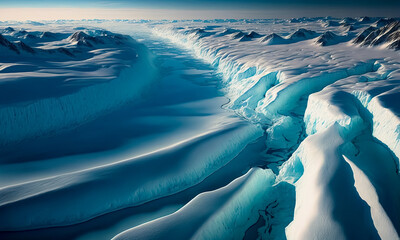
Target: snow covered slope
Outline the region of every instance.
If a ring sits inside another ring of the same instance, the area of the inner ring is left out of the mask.
[[[25,136],[22,141],[9,142],[0,148],[0,179],[0,216],[1,222],[0,237],[8,239],[36,238],[40,239],[53,238],[67,239],[79,237],[97,228],[84,226],[99,221],[102,226],[110,216],[168,199],[174,199],[174,204],[167,205],[167,209],[176,209],[203,191],[219,188],[245,173],[251,167],[244,152],[254,155],[254,162],[258,161],[258,151],[254,153],[250,150],[262,146],[262,129],[237,117],[233,113],[220,108],[227,100],[214,85],[219,79],[210,66],[193,58],[188,53],[157,39],[151,39],[148,32],[142,33],[148,40],[151,49],[158,53],[155,65],[151,64],[153,59],[148,58],[135,49],[141,47],[144,54],[150,50],[138,43],[127,44],[118,37],[116,41],[104,37],[94,38],[98,33],[110,36],[111,32],[77,31],[62,38],[74,49],[95,54],[99,51],[108,55],[104,58],[94,55],[96,62],[103,65],[85,63],[85,60],[74,63],[60,59],[60,63],[66,63],[57,71],[68,74],[70,69],[76,69],[75,76],[92,73],[91,68],[104,67],[110,79],[101,79],[92,83],[92,79],[78,78],[76,91],[68,92],[68,85],[60,84],[58,91],[44,91],[48,86],[37,79],[30,80],[43,87],[43,92],[36,92],[38,101],[46,101],[43,108],[50,113],[57,113],[49,101],[61,103],[66,96],[84,112],[78,111],[59,122],[49,119],[49,123],[57,125],[57,131],[46,132],[43,128],[40,136],[31,137]],[[96,106],[102,104],[113,107],[83,120],[80,114],[93,114],[92,109],[84,106]],[[138,73],[121,79],[117,70],[131,69],[139,66]],[[12,107],[21,103],[22,96],[15,96],[3,107]],[[67,124],[70,119],[79,123],[64,128],[55,124]],[[148,215],[157,214],[159,206],[148,209]],[[154,71],[161,72],[156,81],[143,77],[156,75]],[[70,229],[65,233],[52,234],[53,229]],[[56,61],[55,57],[49,56],[44,63]],[[128,50],[135,50],[135,55],[125,55]],[[111,230],[107,234],[111,237],[118,233]],[[42,71],[32,68],[32,74]],[[118,64],[114,70],[111,64]],[[95,49],[106,45],[105,49]],[[97,101],[87,103],[92,98]],[[120,98],[127,101],[116,102]],[[117,221],[125,221],[124,216]],[[18,86],[23,88],[27,82]],[[135,218],[143,221],[139,215]],[[112,229],[113,224],[107,226]]]
[[[399,121],[398,86],[400,78],[400,53],[386,48],[396,50],[398,21],[382,19],[343,19],[317,18],[292,21],[278,20],[258,20],[226,24],[219,22],[211,23],[170,24],[166,26],[155,26],[155,32],[161,36],[165,36],[183,46],[194,49],[196,55],[214,65],[224,76],[224,90],[231,100],[228,106],[242,116],[266,127],[266,167],[273,169],[278,175],[277,182],[283,181],[293,184],[296,188],[294,219],[286,229],[286,238],[291,239],[399,239],[400,226],[399,217],[400,199],[399,152]],[[232,40],[226,30],[234,32],[256,31],[264,36],[244,42]],[[207,32],[208,36],[200,38],[185,34],[192,26]],[[341,27],[340,22],[352,27],[353,32]],[[369,45],[378,47],[365,48],[358,45]]]
[[[59,33],[34,31],[30,32],[24,30],[18,31],[9,27],[4,29],[0,37],[0,49],[2,53],[0,59],[0,147],[29,138],[45,136],[67,128],[72,128],[77,126],[121,106],[128,101],[139,100],[144,90],[149,87],[155,75],[155,69],[152,65],[152,57],[148,50],[130,37],[105,31],[80,31]]]
[[[400,52],[397,47],[399,20],[382,18],[327,18],[159,21],[100,20],[53,22],[48,24],[81,24],[75,32],[24,31],[12,26],[3,30],[0,46],[7,56],[0,72],[4,93],[14,93],[13,89],[24,89],[28,93],[18,97],[0,95],[0,114],[5,138],[1,143],[4,151],[25,145],[16,142],[38,136],[40,147],[49,141],[40,142],[40,136],[58,133],[53,139],[59,144],[78,134],[69,129],[78,129],[93,136],[90,140],[108,135],[96,133],[98,125],[115,132],[112,139],[120,143],[87,155],[71,151],[77,155],[57,158],[40,159],[42,153],[28,147],[26,157],[40,162],[14,163],[20,154],[3,155],[5,163],[3,172],[15,178],[0,187],[0,219],[7,219],[0,227],[0,234],[12,240],[34,235],[38,240],[57,236],[63,239],[62,228],[75,233],[71,238],[87,239],[113,237],[117,239],[203,239],[400,239]],[[154,74],[148,50],[128,37],[99,29],[105,28],[116,32],[136,34],[133,29],[143,28],[141,39],[158,57],[156,66],[161,76],[151,91],[152,95],[140,104],[135,101],[142,91],[148,87]],[[34,76],[39,85],[52,91],[36,91],[31,81]],[[36,54],[38,63],[16,61],[20,56],[31,60]],[[136,153],[124,156],[120,153],[136,148]],[[21,77],[17,72],[29,72],[30,78]],[[25,179],[23,169],[33,166]],[[123,214],[136,220],[124,222]],[[144,81],[133,81],[132,74]],[[99,162],[107,153],[108,161]],[[129,107],[117,112],[125,103]],[[175,210],[161,212],[162,207]],[[77,166],[71,167],[69,160],[74,161]],[[135,128],[138,133],[127,136]],[[44,26],[34,24],[38,30]],[[145,145],[147,150],[137,151]]]

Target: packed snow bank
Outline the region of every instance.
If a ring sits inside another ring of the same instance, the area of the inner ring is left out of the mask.
[[[360,63],[349,69],[339,69],[333,72],[322,72],[319,76],[311,78],[304,78],[294,82],[287,81],[274,87],[271,91],[272,93],[266,96],[259,104],[256,110],[271,118],[275,115],[281,114],[288,115],[294,108],[299,107],[298,102],[304,97],[321,90],[325,87],[341,79],[354,75],[361,75],[369,72],[373,72],[377,68],[374,61],[368,61],[370,62]]]
[[[390,71],[382,65],[394,66],[393,63],[398,63],[398,55],[392,51],[358,48],[351,45],[339,43],[321,48],[315,48],[315,40],[308,40],[321,31],[320,27],[314,31],[309,31],[301,28],[294,34],[288,36],[283,40],[287,41],[293,36],[299,42],[281,45],[265,45],[262,41],[251,41],[241,42],[233,41],[217,27],[208,31],[214,33],[200,39],[192,37],[185,32],[192,27],[178,28],[159,26],[154,31],[161,36],[166,37],[176,43],[193,50],[196,55],[217,67],[224,77],[223,87],[230,101],[227,106],[252,122],[260,123],[265,127],[267,135],[265,152],[269,168],[273,167],[270,162],[281,163],[286,161],[304,138],[305,132],[313,135],[320,127],[324,128],[336,122],[346,127],[341,134],[349,134],[354,136],[365,127],[356,112],[357,107],[353,106],[339,116],[330,110],[318,111],[326,106],[317,105],[331,104],[327,102],[319,102],[319,98],[310,99],[313,106],[306,109],[308,97],[314,93],[351,76],[355,78],[361,76],[360,81],[370,81],[386,79]],[[319,118],[324,113],[328,114],[333,118]],[[335,35],[325,34],[324,37],[329,38]],[[350,35],[348,35],[340,40],[348,40]],[[353,97],[348,94],[344,94],[353,101]],[[306,113],[305,124],[302,117]]]
[[[179,192],[198,183],[233,159],[246,145],[260,137],[263,133],[261,129],[255,126],[246,124],[239,120],[227,126],[221,126],[210,132],[149,154],[103,166],[7,187],[0,189],[0,219],[8,219],[0,227],[2,231],[22,230],[76,224],[106,213],[130,206],[136,206],[146,202]]]
[[[291,219],[292,215],[292,202],[285,200],[293,197],[293,188],[288,184],[282,183],[275,185],[274,183],[275,177],[271,170],[259,170],[254,171],[254,175],[250,178],[239,192],[225,203],[223,207],[212,216],[198,229],[193,237],[195,239],[242,239],[246,238],[246,230],[250,229],[260,218],[264,218],[266,225],[252,230],[258,233],[258,237],[263,238],[284,238],[284,228]],[[264,211],[264,216],[261,215]]]
[[[289,180],[295,182],[296,190],[296,203],[294,219],[286,229],[287,239],[378,239],[379,237],[371,219],[370,208],[360,197],[354,186],[354,178],[350,167],[343,158],[340,153],[339,148],[344,141],[339,133],[339,124],[334,124],[325,131],[308,137],[283,167],[280,174],[285,178],[289,175]],[[304,172],[300,178],[291,179],[291,171],[296,173],[304,167]]]
[[[366,237],[378,234],[380,239],[398,239],[400,228],[400,207],[397,203],[400,199],[400,177],[397,173],[396,158],[388,145],[382,144],[385,138],[379,141],[381,136],[375,126],[385,125],[389,122],[393,122],[392,114],[382,111],[382,107],[374,107],[375,113],[369,112],[366,106],[370,101],[371,97],[368,92],[378,93],[384,91],[376,99],[389,94],[384,90],[391,89],[389,81],[368,83],[361,81],[366,77],[349,77],[327,87],[320,92],[313,94],[309,97],[304,120],[308,137],[303,141],[298,149],[286,163],[281,168],[279,179],[294,183],[296,187],[296,208],[294,220],[287,229],[288,238],[297,239],[298,233],[304,234],[301,238],[321,238],[325,239],[344,238],[349,239],[362,237],[359,233],[367,233]],[[314,212],[308,210],[316,206],[322,206]],[[378,72],[374,77],[383,77]],[[354,227],[354,221],[359,224]]]
[[[358,135],[364,128],[370,128],[373,136],[386,145],[392,151],[395,156],[397,166],[395,171],[398,171],[400,153],[399,144],[400,135],[397,130],[400,125],[399,115],[400,113],[397,102],[400,97],[397,93],[399,72],[393,72],[390,66],[378,64],[375,71],[358,77],[351,77],[342,80],[309,97],[304,119],[306,125],[307,133],[310,135],[327,128],[335,122],[342,126],[345,132],[340,133],[348,139]]]
[[[38,137],[56,132],[66,128],[70,128],[94,119],[100,115],[113,110],[130,101],[139,100],[145,90],[151,85],[156,73],[151,54],[144,45],[127,38],[117,47],[110,42],[105,43],[104,36],[98,46],[89,49],[76,48],[77,56],[73,61],[69,58],[63,63],[57,63],[59,55],[48,55],[27,57],[23,56],[16,56],[10,59],[2,59],[2,61],[12,60],[30,62],[36,63],[37,71],[30,72],[29,67],[21,66],[20,71],[8,73],[9,67],[0,72],[0,78],[7,81],[2,81],[2,87],[14,89],[14,85],[18,85],[15,93],[20,92],[21,96],[17,93],[6,100],[16,99],[14,104],[4,104],[0,106],[0,147],[29,138]],[[24,99],[24,91],[28,95],[33,95],[25,100],[19,100],[18,98]],[[67,64],[63,73],[58,70],[63,64]],[[46,96],[58,92],[57,96]],[[80,34],[74,33],[72,37],[76,37]],[[91,41],[98,38],[90,37]],[[32,84],[32,91],[28,88]]]
[[[263,38],[259,41],[251,41],[237,42],[228,37],[229,34],[222,34],[217,27],[209,30],[210,34],[203,38],[195,38],[186,33],[191,27],[182,28],[158,26],[154,30],[156,34],[168,38],[177,43],[193,50],[196,55],[217,67],[224,77],[223,87],[231,101],[228,106],[236,111],[241,115],[253,121],[269,124],[281,115],[289,115],[293,110],[297,114],[302,114],[307,96],[322,89],[328,85],[349,76],[360,75],[376,71],[379,67],[378,59],[382,60],[386,58],[390,61],[398,58],[394,52],[381,52],[370,49],[362,49],[346,44],[338,43],[349,39],[350,35],[340,36],[332,31],[322,35],[320,39],[314,40],[306,40],[318,36],[315,31],[307,30],[302,28],[283,39],[288,41],[292,38],[303,41],[293,42],[280,45],[265,45],[264,40],[268,41],[269,37]],[[328,44],[336,44],[323,48],[315,48],[314,41]],[[276,34],[272,34],[270,38],[276,38]]]
[[[171,235],[186,238],[242,238],[246,239],[269,238],[285,238],[283,228],[292,220],[285,233],[288,239],[351,239],[366,238],[399,239],[400,225],[398,158],[398,103],[399,56],[397,52],[384,48],[362,48],[345,42],[359,33],[355,41],[363,42],[367,38],[377,43],[380,39],[393,40],[397,27],[377,29],[378,25],[368,28],[376,19],[334,19],[324,18],[282,20],[182,21],[151,23],[159,34],[194,51],[196,55],[218,68],[224,78],[221,85],[231,101],[225,105],[249,120],[263,126],[254,131],[247,126],[242,128],[244,133],[238,137],[229,135],[238,130],[234,127],[191,142],[124,162],[0,189],[2,200],[0,216],[11,216],[10,224],[3,229],[28,229],[77,223],[104,213],[128,206],[133,206],[180,191],[199,182],[225,164],[241,150],[246,143],[265,133],[266,145],[258,166],[272,169],[277,176],[275,181],[270,170],[254,170],[225,188],[202,194],[176,213],[132,229],[117,236],[117,238],[160,238]],[[94,46],[90,35],[77,34],[69,43],[87,48]],[[64,200],[71,195],[83,196],[78,200]],[[28,36],[28,33],[20,32],[14,36]],[[211,206],[201,211],[196,208],[200,206]],[[177,228],[183,224],[189,225],[183,230]],[[218,23],[218,26],[208,26],[209,22]],[[43,214],[39,209],[50,208]],[[292,194],[295,185],[296,199]],[[103,189],[94,189],[101,184]],[[319,48],[316,44],[326,45]]]
[[[346,139],[350,139],[358,134],[366,128],[364,121],[360,115],[357,107],[354,102],[354,98],[352,94],[342,91],[323,91],[311,95],[308,100],[307,108],[305,113],[304,120],[306,127],[306,132],[309,136],[322,131],[337,123],[342,127],[340,132],[341,136],[346,137]]]
[[[399,215],[400,209],[398,202],[400,198],[399,189],[400,178],[394,170],[395,166],[390,153],[386,148],[373,140],[368,133],[356,137],[352,142],[344,140],[340,133],[346,131],[339,124],[335,123],[326,129],[308,137],[303,141],[298,149],[282,167],[278,178],[292,183],[296,186],[296,208],[293,222],[286,228],[287,239],[352,239],[356,238],[383,239],[398,239],[400,227]]]
[[[400,94],[397,92],[398,88],[394,88],[387,92],[382,93],[377,96],[370,95],[368,91],[361,91],[353,90],[352,92],[354,95],[360,102],[363,106],[372,116],[372,135],[389,147],[395,155],[397,159],[396,163],[397,165],[397,172],[399,172],[399,168],[400,164],[399,160],[400,158],[400,112],[398,106],[398,102],[400,98]]]
[[[245,239],[250,234],[246,230],[256,225],[260,218],[266,221],[266,225],[257,226],[263,230],[255,228],[253,237],[257,235],[262,238],[269,237],[280,239],[284,237],[284,229],[286,225],[291,219],[291,214],[293,206],[289,206],[291,202],[284,201],[285,198],[292,198],[294,193],[292,186],[286,183],[275,184],[275,176],[271,170],[263,170],[255,167],[243,176],[235,180],[223,188],[200,194],[178,211],[172,214],[128,230],[119,234],[114,239],[163,239],[168,235],[173,236],[177,239]],[[284,200],[278,204],[278,199]]]
[[[373,32],[388,36],[391,42],[397,27],[393,25],[378,31],[374,28],[368,29],[371,19],[346,19],[342,21],[355,33],[344,33],[338,22],[327,19],[299,19],[295,27],[300,30],[293,33],[293,28],[280,21],[268,22],[264,30],[256,20],[236,25],[238,31],[234,31],[234,26],[209,28],[207,37],[195,38],[185,33],[192,25],[178,28],[179,24],[171,24],[176,28],[158,27],[155,31],[177,43],[193,50],[196,55],[214,65],[224,76],[223,86],[231,102],[226,105],[251,121],[261,123],[266,130],[266,166],[273,168],[271,162],[276,162],[275,167],[290,158],[281,168],[277,168],[278,180],[293,184],[296,188],[296,199],[291,199],[296,205],[294,219],[287,229],[286,234],[289,239],[343,239],[366,238],[399,239],[399,191],[391,188],[391,182],[398,186],[399,178],[398,172],[397,133],[399,107],[395,103],[397,88],[389,94],[388,89],[398,84],[398,54],[394,51],[378,48],[359,48],[347,42],[356,34],[373,39],[377,36],[368,35]],[[265,36],[257,40],[245,38],[242,28],[254,29]],[[315,22],[323,23],[310,31],[297,28],[305,22],[311,29]],[[326,32],[316,39],[318,32]],[[310,135],[303,141],[303,133]],[[324,46],[316,48],[315,43]]]
[[[391,195],[390,182],[399,182],[399,177],[396,173],[398,161],[397,145],[398,107],[394,102],[397,89],[388,94],[388,89],[398,84],[398,56],[395,52],[382,49],[357,48],[349,44],[341,44],[336,34],[323,34],[316,42],[327,46],[323,48],[315,48],[315,40],[309,40],[315,32],[300,31],[292,37],[298,42],[283,45],[263,44],[263,40],[239,42],[217,34],[200,39],[194,39],[178,30],[157,29],[173,41],[195,50],[196,55],[215,65],[224,76],[224,87],[231,101],[228,106],[248,119],[260,123],[265,127],[267,135],[266,146],[266,162],[277,162],[276,166],[290,158],[280,169],[278,179],[294,184],[296,188],[296,207],[294,220],[287,229],[287,238],[292,239],[338,239],[371,238],[398,239],[400,226],[398,218],[399,208],[391,199],[399,200],[398,189]],[[367,148],[382,153],[371,158],[358,152]],[[383,104],[383,97],[378,96],[372,103],[368,94],[375,96],[384,93],[388,96]],[[366,189],[375,189],[376,195],[368,194]],[[310,136],[302,143],[303,131]],[[384,175],[391,176],[391,181],[383,179]],[[350,34],[340,40],[349,40]],[[372,168],[380,174],[372,174]],[[291,34],[283,40],[291,39]],[[363,164],[360,156],[366,159]],[[381,169],[379,163],[385,165]],[[299,148],[292,154],[299,144]],[[266,164],[272,168],[272,164]]]

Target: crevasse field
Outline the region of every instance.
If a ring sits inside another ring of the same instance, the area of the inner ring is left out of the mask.
[[[296,239],[400,239],[400,23],[398,19],[374,18],[346,18],[340,19],[326,17],[288,19],[159,21],[109,20],[0,22],[0,239]]]

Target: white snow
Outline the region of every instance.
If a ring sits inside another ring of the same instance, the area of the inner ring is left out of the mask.
[[[286,23],[270,24],[230,24],[229,29],[253,29],[268,36],[275,27],[276,33],[284,35],[288,27],[292,24],[292,31],[278,45],[255,40],[243,42],[237,42],[219,33],[228,27],[217,27],[208,31],[214,33],[202,38],[192,38],[182,30],[173,27],[157,26],[155,31],[161,36],[167,37],[181,45],[193,49],[198,56],[216,66],[223,75],[225,91],[231,100],[228,106],[247,119],[266,125],[266,156],[269,161],[279,163],[268,165],[272,168],[287,160],[288,154],[299,146],[296,151],[280,170],[278,180],[293,183],[296,187],[296,208],[293,221],[287,229],[286,236],[290,239],[343,239],[368,238],[397,239],[400,228],[398,216],[398,205],[388,199],[387,193],[393,191],[390,185],[399,181],[398,168],[398,121],[397,86],[399,77],[398,68],[400,61],[398,52],[375,48],[360,48],[349,42],[352,37],[330,22],[318,27],[312,23],[306,27],[322,35],[296,27],[306,25],[302,20],[299,24]],[[385,154],[371,156],[364,168],[357,168],[355,163],[360,151],[364,151],[367,146],[376,151],[386,151]],[[372,169],[392,174],[393,178],[385,180],[375,175],[367,174]],[[379,188],[376,195],[381,201],[367,194],[365,189],[374,189]],[[371,23],[361,21],[364,26],[357,26],[361,31]],[[379,168],[382,161],[392,167]],[[352,149],[349,153],[351,142],[359,142]],[[392,198],[400,200],[395,189]],[[303,133],[309,135],[302,143]],[[316,47],[315,42],[323,46]]]
[[[0,112],[0,145],[3,146],[29,138],[38,137],[76,126],[96,118],[119,107],[129,101],[139,100],[144,92],[150,87],[155,77],[155,69],[153,65],[151,53],[142,45],[127,37],[119,46],[106,37],[100,35],[99,44],[92,48],[72,47],[67,43],[63,45],[68,53],[76,57],[38,49],[33,53],[27,53],[21,50],[19,54],[15,53],[11,57],[5,56],[0,58],[1,71],[0,78],[1,89]],[[84,32],[75,32],[72,36]]]
[[[290,208],[290,206],[281,206],[277,207],[276,198],[290,197],[284,192],[292,192],[291,186],[285,183],[275,184],[275,176],[271,170],[264,170],[256,168],[251,170],[243,176],[235,180],[226,186],[217,190],[203,193],[197,196],[185,206],[173,214],[163,217],[151,222],[143,224],[117,235],[114,239],[164,239],[166,235],[170,235],[180,239],[243,239],[246,230],[257,221],[260,212],[278,219],[276,220],[270,219],[273,223],[273,235],[278,227],[282,229],[286,226],[278,221],[287,214],[285,209]],[[282,238],[280,234],[271,236]],[[272,235],[266,234],[266,229],[264,237]],[[273,206],[271,209],[267,206]]]
[[[134,144],[144,141],[150,150],[124,158],[117,154],[124,147],[110,146],[111,161],[100,163],[101,154],[69,156],[63,160],[51,158],[37,164],[27,163],[5,166],[3,172],[19,169],[19,173],[10,173],[16,180],[0,187],[0,219],[8,219],[0,227],[3,232],[76,224],[134,206],[139,207],[164,198],[183,198],[183,207],[173,213],[114,234],[116,239],[162,239],[166,236],[179,239],[399,239],[400,225],[400,93],[400,53],[379,40],[390,36],[390,44],[396,43],[393,20],[374,18],[315,18],[250,20],[136,21],[82,21],[77,23],[87,26],[105,27],[118,32],[136,34],[131,28],[143,27],[143,39],[161,59],[154,67],[148,50],[136,42],[128,46],[134,49],[134,58],[127,58],[125,45],[110,46],[110,41],[124,41],[107,31],[86,30],[72,35],[62,31],[52,40],[44,25],[32,23],[37,31],[24,31],[13,25],[13,29],[4,27],[3,35],[9,39],[0,46],[5,53],[0,68],[1,89],[29,88],[29,80],[62,78],[61,90],[68,90],[67,86],[78,87],[70,92],[57,92],[53,95],[32,91],[24,97],[0,97],[0,145],[13,145],[22,140],[60,134],[85,124],[97,126],[94,122],[127,104],[139,117],[120,112],[102,127],[113,129],[113,120],[128,118],[127,130],[165,125],[165,129],[154,128],[143,134],[129,136],[121,146],[135,148]],[[24,178],[21,170],[28,166],[43,166],[52,161],[49,171],[39,170],[44,175]],[[151,87],[160,90],[137,108],[131,105]],[[84,159],[96,162],[79,165],[72,170],[58,170],[69,164],[65,159]],[[68,54],[79,55],[73,48],[81,48],[83,59],[73,60]],[[159,81],[151,81],[155,67],[162,76]],[[217,93],[211,90],[210,84],[216,84],[222,91]],[[215,67],[222,78],[216,78],[210,66]],[[14,61],[22,55],[30,61]],[[221,93],[230,100],[226,103],[220,99]],[[22,44],[15,43],[22,40],[36,52]],[[36,65],[34,54],[42,56]],[[366,39],[374,43],[366,48]],[[54,56],[62,56],[61,61],[55,61]],[[99,34],[99,38],[93,39],[92,34]],[[226,112],[235,112],[239,117]]]

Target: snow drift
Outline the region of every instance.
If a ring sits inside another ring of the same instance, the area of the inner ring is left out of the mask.
[[[15,45],[1,37],[8,48],[18,51],[17,55],[3,61],[15,60],[20,61],[27,59],[42,68],[42,74],[30,73],[28,68],[22,68],[20,73],[3,74],[8,81],[2,83],[3,87],[16,83],[23,80],[20,90],[24,88],[23,83],[38,78],[49,78],[49,85],[59,80],[62,85],[87,82],[83,87],[79,87],[75,92],[49,97],[0,106],[0,147],[29,138],[33,138],[48,135],[64,129],[74,127],[91,120],[102,114],[117,108],[129,101],[140,100],[142,94],[151,84],[155,76],[155,70],[150,52],[142,45],[127,37],[116,35],[92,37],[82,32],[76,32],[68,38],[79,46],[85,43],[91,45],[94,49],[71,48],[65,51],[76,52],[76,62],[69,59],[64,61],[72,63],[66,73],[62,73],[55,69],[49,69],[45,60],[55,58],[49,51],[36,53],[30,56],[19,55],[18,48],[13,49]],[[44,85],[40,86],[44,93],[58,90],[48,89]],[[123,62],[116,60],[122,57]],[[18,99],[18,95],[10,97]],[[114,44],[121,45],[118,49]]]

